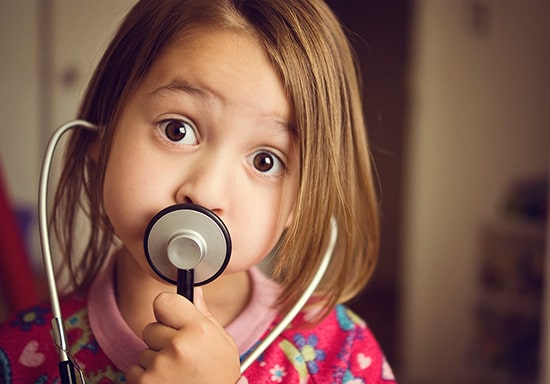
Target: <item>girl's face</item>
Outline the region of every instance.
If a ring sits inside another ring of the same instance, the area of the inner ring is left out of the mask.
[[[104,189],[104,203],[107,214],[117,234],[140,265],[149,272],[143,249],[143,235],[148,222],[161,209],[174,204],[190,202],[201,205],[215,212],[227,226],[232,237],[233,253],[227,272],[242,271],[258,263],[274,246],[291,217],[298,188],[299,170],[291,110],[280,80],[261,47],[251,36],[218,30],[200,29],[175,40],[160,56],[130,99],[116,128],[109,160],[106,170]]]

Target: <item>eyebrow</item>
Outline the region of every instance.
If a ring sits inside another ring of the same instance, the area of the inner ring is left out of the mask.
[[[211,92],[191,85],[187,82],[182,80],[174,80],[166,84],[162,85],[151,92],[151,95],[155,96],[160,95],[166,91],[173,92],[183,92],[191,95],[198,96],[202,99],[209,99]]]
[[[197,96],[204,101],[209,101],[215,93],[207,89],[199,88],[190,84],[184,80],[176,79],[153,90],[150,94],[153,96],[162,96],[163,93],[168,92],[183,92],[192,96]],[[285,122],[277,118],[278,119],[274,119],[275,125],[288,132],[294,137],[298,137],[298,131],[294,122]]]

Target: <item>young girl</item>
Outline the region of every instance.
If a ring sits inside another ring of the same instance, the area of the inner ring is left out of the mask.
[[[348,41],[336,18],[322,0],[142,0],[130,11],[101,60],[85,94],[78,117],[99,126],[98,133],[85,129],[75,130],[70,140],[55,202],[53,218],[71,280],[61,305],[71,353],[89,383],[305,383],[393,383],[394,377],[376,341],[363,321],[341,304],[355,296],[368,281],[374,268],[378,245],[377,207],[356,68]],[[144,231],[153,216],[163,208],[180,203],[194,203],[215,212],[227,226],[232,240],[232,257],[222,276],[195,292],[195,304],[176,294],[173,286],[160,279],[148,265],[143,248]],[[5,383],[50,383],[59,381],[56,349],[50,334],[50,306],[38,305],[7,321],[0,331],[0,373]],[[273,343],[241,374],[239,364],[277,324],[306,288],[318,268],[328,242],[331,218],[335,218],[339,234],[333,258],[312,300]],[[91,224],[86,233],[77,225],[80,210],[84,210]],[[271,265],[269,277],[256,266],[270,254]]]

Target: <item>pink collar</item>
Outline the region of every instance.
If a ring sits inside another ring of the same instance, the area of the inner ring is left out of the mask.
[[[146,344],[129,328],[119,311],[116,301],[113,282],[114,265],[112,261],[97,277],[89,291],[88,308],[90,326],[100,347],[117,368],[124,372],[130,367],[137,364],[139,353],[147,348]],[[251,277],[253,290],[250,302],[240,315],[226,327],[227,332],[234,338],[241,356],[252,347],[267,330],[276,317],[277,311],[273,308],[281,288],[276,283],[269,279],[257,268],[252,268],[249,272]]]

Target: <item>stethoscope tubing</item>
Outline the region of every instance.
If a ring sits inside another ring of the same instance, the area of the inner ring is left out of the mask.
[[[48,231],[47,196],[51,165],[56,147],[63,135],[70,130],[76,127],[80,127],[94,131],[98,130],[97,126],[84,120],[74,120],[61,125],[52,135],[48,143],[43,160],[40,178],[38,204],[39,228],[44,267],[47,280],[52,312],[52,331],[59,354],[59,366],[63,384],[69,384],[75,382],[74,363],[70,358],[67,339],[63,324],[59,301]],[[326,272],[330,263],[336,242],[338,233],[336,220],[332,217],[330,222],[331,230],[329,242],[317,271],[299,299],[279,323],[246,357],[241,363],[240,370],[242,374],[269,346],[288,326],[291,322],[304,307],[315,291]],[[78,369],[80,375],[79,379],[84,383],[82,372]]]
[[[281,321],[256,347],[241,363],[241,374],[259,357],[280,334],[287,328],[290,323],[299,313],[313,294],[327,270],[335,247],[338,231],[336,221],[333,216],[330,223],[331,227],[331,231],[328,245],[320,264],[316,272],[311,281],[298,300]]]
[[[57,288],[49,238],[48,227],[47,199],[48,195],[48,184],[54,152],[62,136],[67,132],[77,126],[92,130],[97,130],[96,126],[84,120],[75,120],[66,123],[59,127],[52,135],[47,145],[43,161],[42,166],[39,184],[38,207],[38,217],[39,231],[44,267],[47,280],[52,312],[52,319],[51,323],[54,340],[58,350],[60,363],[59,364],[60,373],[63,384],[70,383],[75,381],[74,364],[69,356],[67,338],[64,329]]]

